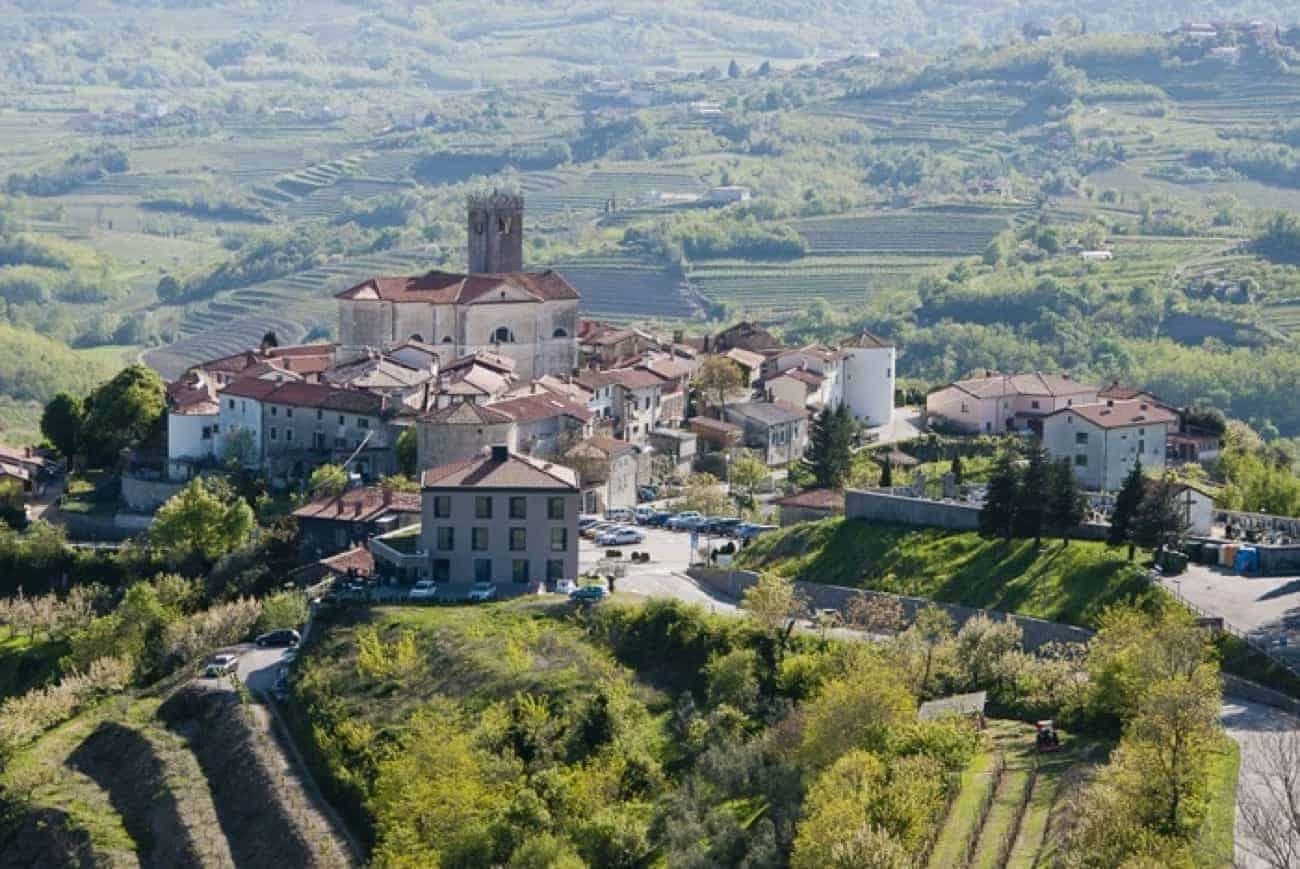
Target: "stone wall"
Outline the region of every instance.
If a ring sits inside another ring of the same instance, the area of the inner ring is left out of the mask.
[[[845,516],[851,519],[925,527],[934,527],[957,531],[972,531],[978,529],[980,507],[969,503],[953,501],[944,501],[900,495],[882,491],[847,490]],[[1078,539],[1102,540],[1106,538],[1107,525],[1088,523],[1076,529],[1074,537]]]
[[[940,607],[948,613],[958,628],[975,615],[982,614],[995,619],[1010,619],[1022,627],[1024,648],[1029,651],[1034,651],[1051,642],[1087,642],[1094,634],[1088,629],[1024,616],[951,604],[940,603],[925,599],[809,582],[796,581],[795,585],[802,594],[806,595],[816,608],[841,610],[852,596],[863,594],[873,598],[897,600],[902,606],[905,619],[910,622],[921,608],[932,605]],[[739,600],[746,589],[757,581],[759,576],[756,572],[699,567],[693,567],[688,572],[690,576],[707,588],[727,597]]]
[[[121,476],[121,488],[120,497],[123,504],[132,511],[145,513],[154,511],[183,488],[184,483],[175,483],[162,480],[151,480],[125,474]]]

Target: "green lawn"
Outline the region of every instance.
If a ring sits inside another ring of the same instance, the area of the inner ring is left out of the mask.
[[[1125,553],[1097,542],[1075,541],[1063,549],[1059,541],[1045,539],[1038,549],[1028,540],[1005,542],[985,540],[973,532],[959,533],[834,518],[812,523],[803,523],[765,535],[746,547],[739,557],[739,566],[816,582],[859,587],[1015,613],[1073,624],[1091,625],[1106,606],[1129,598],[1142,602],[1154,600],[1161,592],[1149,588],[1141,568],[1125,560]]]
[[[980,811],[990,789],[994,787],[993,770],[996,756],[993,751],[977,754],[961,775],[960,790],[949,811],[928,864],[933,869],[946,869],[960,865],[965,852],[968,837],[978,824]]]
[[[1227,866],[1233,865],[1234,853],[1234,830],[1237,784],[1240,762],[1240,748],[1234,740],[1225,737],[1211,765],[1209,787],[1211,801],[1199,836],[1199,851],[1207,857],[1206,863]]]

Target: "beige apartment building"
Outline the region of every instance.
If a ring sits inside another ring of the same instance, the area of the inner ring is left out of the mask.
[[[430,557],[430,577],[438,584],[488,582],[503,586],[503,591],[522,591],[578,576],[578,543],[579,487],[576,474],[569,468],[511,452],[505,445],[495,445],[481,456],[432,468],[423,472],[421,547]]]

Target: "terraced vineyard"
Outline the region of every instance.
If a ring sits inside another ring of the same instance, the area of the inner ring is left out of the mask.
[[[806,257],[790,261],[766,263],[741,260],[712,260],[693,263],[687,279],[708,301],[735,305],[753,313],[778,314],[802,309],[810,300],[818,298],[836,305],[861,305],[873,291],[899,285],[922,270],[941,264],[945,258],[889,257]]]
[[[181,338],[172,344],[146,351],[144,361],[167,378],[175,378],[191,365],[256,346],[267,331],[274,331],[282,343],[299,341],[313,329],[333,332],[337,319],[337,307],[332,297],[334,293],[369,276],[418,273],[430,267],[427,253],[418,249],[369,255],[332,263],[282,278],[219,294],[212,300],[187,309],[181,324]]]
[[[656,193],[703,193],[706,188],[697,176],[680,171],[608,170],[601,169],[582,174],[560,171],[525,174],[522,185],[529,211],[547,217],[566,215],[593,216],[602,212],[606,202],[612,199],[621,204]]]
[[[563,274],[581,293],[580,311],[612,321],[631,320],[679,320],[697,318],[702,312],[679,271],[659,262],[614,256],[605,257],[591,256],[567,261],[551,266]]]
[[[1003,209],[921,209],[893,212],[870,212],[803,219],[794,223],[794,228],[807,240],[810,252],[822,255],[856,255],[876,253],[945,256],[966,256],[980,253],[995,235],[1009,227],[1014,207]]]

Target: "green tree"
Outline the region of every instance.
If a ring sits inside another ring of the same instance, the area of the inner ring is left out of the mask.
[[[1128,545],[1128,557],[1130,561],[1134,558],[1135,550],[1134,538],[1137,515],[1144,497],[1146,481],[1142,468],[1141,459],[1137,459],[1116,496],[1110,519],[1107,541],[1110,546]]]
[[[852,471],[853,461],[852,447],[854,431],[854,423],[845,405],[841,404],[837,408],[825,407],[814,419],[810,428],[808,444],[803,463],[816,480],[818,486],[824,488],[841,489]]]
[[[24,530],[28,524],[25,500],[22,484],[18,480],[12,479],[0,479],[0,525],[6,525],[11,528],[18,531]]]
[[[305,593],[295,590],[284,590],[271,595],[262,601],[262,610],[257,622],[256,631],[260,633],[283,628],[297,629],[305,623],[308,616],[308,606]]]
[[[224,482],[196,478],[159,508],[149,532],[151,545],[180,557],[197,554],[206,559],[213,560],[246,544],[250,539],[255,523],[253,511],[245,501],[237,497]]]
[[[1013,537],[1015,528],[1015,516],[1019,493],[1019,474],[1010,452],[1004,450],[999,455],[990,474],[985,500],[979,515],[979,534],[987,538],[1001,538],[1008,541]]]
[[[159,431],[165,410],[164,386],[158,374],[146,366],[134,364],[124,369],[92,393],[89,399],[80,439],[90,467],[107,467],[116,463],[122,450],[137,445]]]
[[[791,580],[778,574],[769,572],[762,574],[755,583],[745,590],[741,602],[741,608],[752,618],[772,631],[777,638],[779,650],[784,651],[798,619],[808,612],[808,602],[796,588]]]
[[[1035,547],[1039,546],[1047,517],[1047,500],[1049,496],[1050,472],[1048,457],[1041,443],[1034,443],[1029,450],[1027,464],[1020,476],[1014,509],[1013,524],[1016,537],[1033,538]]]
[[[887,489],[894,485],[893,476],[893,463],[887,458],[881,463],[881,470],[879,482],[880,487]]]
[[[1156,554],[1165,549],[1177,546],[1188,531],[1185,511],[1179,503],[1178,495],[1179,487],[1177,481],[1169,474],[1160,479],[1147,484],[1132,525],[1132,538],[1137,544],[1153,550]]]
[[[730,463],[729,472],[730,481],[733,491],[738,490],[748,497],[752,497],[754,493],[770,477],[770,471],[764,462],[752,450],[741,450]]]
[[[400,473],[411,479],[416,479],[419,473],[418,462],[418,438],[415,426],[409,426],[401,431],[397,438],[395,445],[395,453]]]
[[[914,718],[917,704],[899,674],[875,659],[865,656],[843,677],[827,681],[818,693],[804,705],[804,729],[800,739],[799,756],[815,768],[826,767],[850,750],[858,748],[879,752],[885,748],[891,729]]]
[[[1087,500],[1080,487],[1069,458],[1063,458],[1048,467],[1049,472],[1045,522],[1051,531],[1061,537],[1064,546],[1068,546],[1071,534],[1085,518],[1087,509]]]
[[[702,363],[696,375],[696,385],[718,408],[725,408],[728,395],[736,392],[745,386],[745,378],[739,365],[726,356],[708,356]]]
[[[315,469],[309,477],[308,490],[313,498],[332,497],[342,494],[347,488],[349,480],[347,471],[341,466],[333,464],[323,464]]]
[[[60,392],[51,399],[44,408],[40,422],[41,432],[51,445],[65,457],[71,458],[76,452],[85,414],[84,406],[81,400],[65,392]]]
[[[953,476],[954,484],[959,486],[964,483],[964,469],[961,456],[958,455],[953,458],[951,465],[951,472]]]

